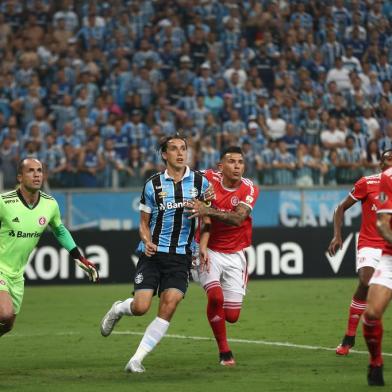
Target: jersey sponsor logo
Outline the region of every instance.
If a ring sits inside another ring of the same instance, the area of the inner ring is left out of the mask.
[[[163,198],[162,199],[167,196],[167,192],[161,191],[163,192],[159,192],[158,194],[159,198]]]
[[[142,273],[138,273],[135,277],[136,278],[134,280],[136,284],[138,284],[142,283],[144,278]]]
[[[379,184],[379,181],[367,181],[367,184]]]
[[[41,235],[41,233],[34,231],[36,232],[23,232],[19,230],[15,232],[14,230],[10,230],[9,232],[9,236],[11,237],[24,238],[39,238]]]
[[[254,198],[252,196],[248,195],[247,197],[246,195],[246,202],[250,204],[251,203],[253,202]]]
[[[231,203],[233,206],[237,206],[239,203],[239,198],[237,196],[233,196],[231,199]]]
[[[44,217],[40,217],[38,221],[38,223],[42,226],[43,224],[44,226],[46,222],[46,218]]]
[[[17,203],[20,201],[17,199],[11,199],[9,200],[5,200],[5,204],[13,203]]]
[[[377,211],[377,208],[375,204],[372,204],[371,210],[373,211]]]
[[[182,202],[174,202],[160,203],[159,206],[159,210],[161,211],[173,209],[183,208],[191,205],[189,201],[186,200]]]
[[[19,221],[18,217],[15,217],[12,221],[12,222],[19,223]]]

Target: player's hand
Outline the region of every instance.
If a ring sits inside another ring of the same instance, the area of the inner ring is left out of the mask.
[[[330,256],[334,256],[339,249],[342,249],[342,244],[343,242],[341,237],[336,237],[334,236],[330,243],[328,248],[328,252]]]
[[[188,204],[186,208],[186,211],[191,213],[191,214],[188,218],[188,219],[192,219],[197,217],[201,217],[208,216],[209,208],[205,203],[199,200],[195,199],[188,203]]]
[[[84,270],[88,277],[91,282],[96,283],[99,281],[99,276],[98,271],[96,268],[95,264],[91,262],[81,255],[79,259],[75,259],[76,264],[82,269]]]
[[[208,273],[210,270],[210,266],[208,254],[207,249],[208,248],[200,247],[199,252],[200,268],[200,272],[206,271]]]
[[[150,257],[154,255],[157,251],[157,245],[150,241],[146,241],[148,242],[145,242],[145,247],[144,252],[147,257]]]
[[[204,201],[205,202],[209,202],[213,200],[215,200],[216,197],[214,189],[212,185],[210,183],[206,190],[204,194],[201,195],[200,200]]]

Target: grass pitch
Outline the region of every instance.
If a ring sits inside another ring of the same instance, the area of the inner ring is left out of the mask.
[[[212,391],[232,392],[263,391],[369,391],[366,381],[367,353],[360,328],[355,349],[362,352],[351,354],[347,357],[335,357],[334,349],[344,334],[349,303],[356,286],[356,279],[324,280],[280,280],[251,282],[239,323],[228,326],[228,336],[235,340],[230,344],[238,364],[235,368],[224,368],[218,365],[217,349],[205,315],[205,297],[201,288],[192,283],[186,298],[181,304],[169,329],[168,334],[157,348],[144,362],[147,371],[143,374],[125,374],[123,368],[135,350],[147,325],[156,315],[156,300],[147,316],[139,318],[124,317],[116,327],[115,334],[107,338],[100,337],[99,322],[114,300],[129,297],[131,285],[98,285],[39,287],[27,287],[21,313],[18,317],[14,331],[0,339],[0,391],[118,392],[127,391],[141,392]],[[384,322],[385,332],[383,351],[390,354],[385,357],[385,372],[386,388],[392,385],[392,313],[387,312]]]

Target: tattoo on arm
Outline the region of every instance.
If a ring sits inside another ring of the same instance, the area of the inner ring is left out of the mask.
[[[249,216],[251,212],[251,208],[241,202],[234,211],[222,211],[212,208],[209,209],[208,216],[215,219],[220,221],[228,225],[235,226],[240,226],[243,221]]]
[[[390,243],[392,243],[392,231],[390,227],[390,222],[391,216],[388,214],[380,214],[377,218],[377,228],[379,233],[384,239]]]

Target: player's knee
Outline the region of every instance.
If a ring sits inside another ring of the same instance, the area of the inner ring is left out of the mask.
[[[2,335],[12,330],[14,322],[14,318],[15,318],[13,314],[0,314],[0,335]]]
[[[224,309],[225,311],[225,320],[230,323],[235,323],[238,321],[240,314],[241,309]]]
[[[371,276],[367,276],[367,275],[365,276],[361,276],[359,279],[359,284],[360,288],[364,290],[368,290],[369,286],[369,283]]]
[[[368,305],[364,314],[364,317],[368,320],[380,320],[382,317],[383,313],[382,309],[375,306],[370,306]]]
[[[207,292],[208,302],[209,305],[215,307],[222,307],[224,302],[224,298],[222,290],[219,288],[212,288]]]
[[[133,301],[131,305],[131,311],[134,316],[140,316],[144,315],[148,311],[150,307],[150,303],[146,302],[141,302]]]

